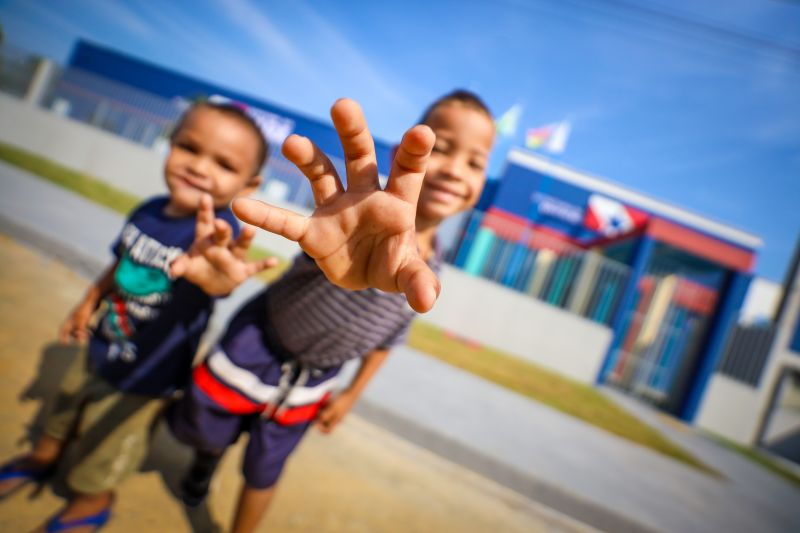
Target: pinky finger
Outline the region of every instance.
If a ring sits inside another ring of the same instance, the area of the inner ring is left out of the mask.
[[[279,263],[278,259],[272,257],[252,262],[247,264],[247,275],[248,277],[263,271],[267,269],[272,268],[278,265]]]

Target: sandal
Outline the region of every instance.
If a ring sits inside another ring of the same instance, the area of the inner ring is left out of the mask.
[[[94,526],[94,531],[98,531],[108,522],[111,517],[111,508],[109,506],[95,514],[80,518],[67,521],[63,521],[61,517],[62,512],[55,516],[46,524],[45,529],[46,533],[56,533],[84,526]]]
[[[41,485],[54,471],[54,465],[41,468],[23,468],[18,465],[25,459],[17,458],[5,464],[0,467],[0,481],[5,481],[15,479],[19,479],[22,481],[17,485],[0,494],[0,500],[10,496],[22,488],[29,483],[33,482]]]

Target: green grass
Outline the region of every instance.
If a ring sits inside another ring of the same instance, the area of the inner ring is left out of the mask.
[[[119,190],[96,178],[73,170],[40,156],[0,142],[0,159],[29,172],[36,174],[46,180],[83,196],[97,203],[122,214],[126,214],[138,204],[140,199],[133,195]]]
[[[491,348],[476,345],[446,334],[443,330],[417,319],[412,327],[407,341],[410,346],[457,367],[626,439],[644,446],[705,472],[718,475],[718,473],[614,403],[592,387],[570,379],[526,361]]]
[[[499,351],[483,347],[474,347],[460,340],[446,336],[442,331],[421,321],[416,321],[412,327],[408,343],[413,347],[458,367],[627,439],[669,456],[704,471],[714,471],[611,402],[591,387],[578,383]],[[141,199],[119,190],[97,178],[65,167],[40,156],[15,147],[0,143],[0,159],[37,175],[49,181],[79,194],[97,203],[122,214],[129,212]],[[259,277],[268,283],[280,275],[289,265],[284,260],[279,266],[262,273]],[[259,258],[271,255],[268,251],[252,247],[249,256]]]
[[[756,449],[744,446],[729,440],[719,435],[705,432],[707,436],[727,448],[738,453],[747,459],[759,465],[763,468],[785,479],[799,488],[800,488],[800,476],[795,472],[787,468],[768,454]]]

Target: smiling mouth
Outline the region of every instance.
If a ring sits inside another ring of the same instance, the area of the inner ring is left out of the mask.
[[[462,199],[466,198],[466,195],[452,190],[440,187],[434,185],[430,185],[426,188],[428,188],[429,193],[439,196]]]
[[[201,192],[209,192],[205,188],[200,186],[196,183],[190,179],[183,176],[175,175],[178,183],[182,185]]]

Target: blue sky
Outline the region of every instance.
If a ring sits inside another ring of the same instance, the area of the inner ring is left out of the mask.
[[[542,0],[351,2],[322,1],[260,2],[243,0],[174,2],[84,0],[36,1],[0,1],[0,19],[8,42],[65,62],[76,39],[84,38],[325,120],[334,98],[347,96],[360,100],[374,134],[387,141],[397,140],[432,99],[458,86],[480,92],[497,116],[517,102],[524,107],[517,141],[522,142],[524,130],[570,117],[573,128],[566,152],[558,158],[567,164],[760,236],[765,243],[756,266],[756,274],[780,282],[800,230],[800,2],[781,0]]]

